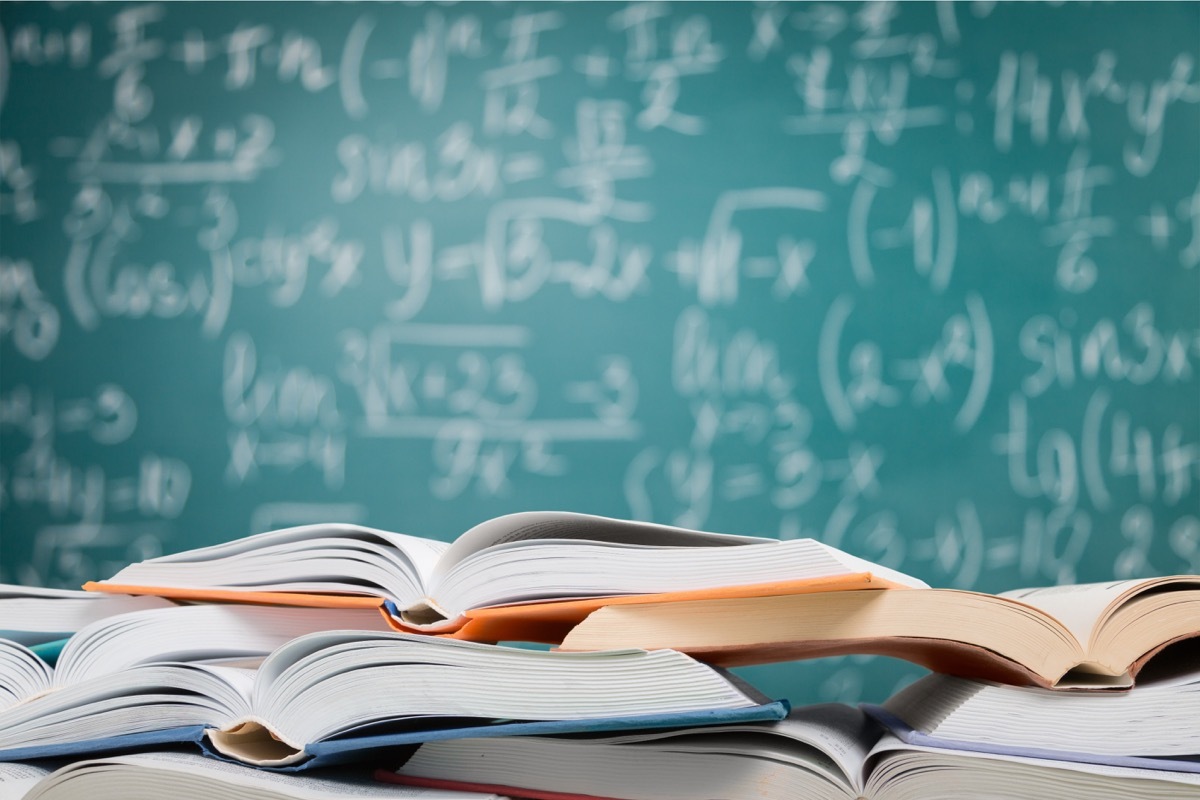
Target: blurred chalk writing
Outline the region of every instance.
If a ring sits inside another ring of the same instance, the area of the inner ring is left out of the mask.
[[[447,538],[488,517],[520,509],[561,508],[739,533],[816,537],[941,585],[985,590],[1200,570],[1200,9],[1195,4],[630,3],[626,4],[0,4],[0,580],[72,586],[139,558],[285,525],[335,519]],[[867,659],[843,659],[812,680],[814,698],[881,699],[890,688]]]

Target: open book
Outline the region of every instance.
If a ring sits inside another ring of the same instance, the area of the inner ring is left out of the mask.
[[[347,630],[308,634],[289,641],[267,656],[256,669],[216,664],[160,662],[141,663],[28,698],[0,711],[0,759],[13,760],[109,751],[132,745],[197,742],[225,756],[265,768],[341,761],[369,750],[449,736],[480,736],[693,725],[730,720],[778,719],[786,713],[784,704],[767,702],[723,674],[678,652],[629,650],[573,654],[503,647],[410,634]]]
[[[16,641],[26,645],[36,645],[65,638],[94,621],[118,614],[147,609],[169,607],[175,605],[167,600],[149,596],[103,595],[84,591],[51,589],[18,585],[0,584],[0,638]]]
[[[388,787],[355,772],[339,772],[318,777],[303,775],[280,775],[186,753],[150,752],[76,762],[54,771],[32,764],[0,764],[0,800],[195,800],[199,798],[251,798],[261,800],[505,800],[494,793],[413,788],[397,793],[395,785]]]
[[[640,600],[647,594],[666,594],[665,599],[788,593],[846,588],[924,587],[922,582],[809,539],[787,541],[689,530],[662,525],[548,510],[493,518],[465,532],[452,544],[347,524],[310,525],[265,533],[227,543],[131,564],[106,581],[88,583],[85,589],[197,600],[233,600],[301,605],[376,605],[387,599],[396,627],[483,641],[522,640],[556,642],[569,627],[614,596]],[[576,599],[550,608],[529,605],[500,609],[491,607]]]
[[[1162,669],[1147,670],[1137,687],[1121,694],[1048,692],[1038,687],[1018,687],[931,674],[906,687],[870,713],[908,741],[962,749],[1133,766],[1148,766],[1164,760],[1188,760],[1191,770],[1200,771],[1200,664],[1195,647]]]
[[[151,609],[112,616],[90,623],[67,640],[53,668],[32,649],[12,640],[0,639],[0,720],[11,707],[54,693],[75,694],[77,687],[94,684],[96,679],[126,672],[134,667],[162,662],[256,663],[293,638],[312,632],[345,628],[388,629],[379,615],[368,609],[311,609],[221,605],[199,605]]]
[[[421,746],[397,771],[379,772],[379,778],[416,786],[471,789],[525,798],[615,800],[741,800],[752,797],[761,800],[841,800],[902,798],[928,800],[963,800],[969,798],[1037,798],[1041,800],[1108,800],[1137,797],[1141,800],[1177,800],[1200,797],[1200,774],[1031,759],[915,746],[883,733],[858,709],[831,704],[798,709],[782,722],[599,737],[514,737],[431,742]]]
[[[598,609],[563,638],[563,650],[602,649],[618,645],[648,648],[667,647],[687,652],[707,661],[728,666],[855,653],[886,655],[906,659],[942,673],[1054,688],[1129,688],[1143,663],[1169,644],[1200,635],[1200,575],[1021,590],[1001,595],[942,589],[896,592],[863,591],[615,606]]]

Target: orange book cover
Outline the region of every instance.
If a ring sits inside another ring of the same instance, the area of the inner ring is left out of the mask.
[[[599,608],[611,605],[765,596],[868,589],[905,589],[909,588],[864,572],[838,576],[719,587],[673,592],[543,601],[473,609],[465,613],[457,629],[439,631],[435,634],[450,638],[485,642],[524,641],[557,644],[571,628]],[[245,591],[240,590],[137,586],[89,582],[83,585],[84,590],[119,594],[152,595],[183,602],[225,602],[329,608],[379,608],[394,629],[406,632],[427,632],[418,627],[404,624],[386,611],[381,598],[373,596],[291,592]]]

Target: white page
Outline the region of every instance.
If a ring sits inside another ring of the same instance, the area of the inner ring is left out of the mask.
[[[364,587],[330,582],[324,588],[318,583],[303,581],[300,576],[318,574],[349,574],[347,568],[356,564],[356,559],[339,559],[337,554],[349,552],[359,559],[368,557],[391,572],[403,570],[418,582],[411,591],[419,595],[435,565],[449,545],[439,541],[351,524],[329,523],[300,526],[263,533],[224,543],[163,556],[132,564],[117,572],[107,583],[171,587],[252,589],[279,583],[286,585],[285,591],[345,591],[364,592]],[[314,559],[323,552],[329,564],[318,564]]]
[[[44,744],[82,741],[132,733],[163,730],[174,727],[219,724],[247,712],[253,671],[221,666],[163,663],[143,665],[45,693],[25,702],[0,711],[0,750]]]
[[[20,800],[43,778],[50,773],[50,770],[29,764],[10,762],[0,762],[0,800]]]
[[[190,606],[176,606],[115,616],[91,624],[73,636],[59,657],[55,683],[60,686],[123,670],[135,665],[159,661],[194,661],[236,658],[263,658],[293,638],[315,631],[350,628],[384,632],[390,629],[377,609],[318,609],[226,604],[202,604]]]
[[[30,696],[46,690],[53,680],[53,669],[24,645],[10,640],[0,639],[0,712],[25,700]]]
[[[629,650],[576,653],[550,652],[434,638],[416,634],[356,632],[317,633],[295,639],[268,657],[257,673],[250,710],[222,726],[225,731],[234,731],[242,721],[267,726],[275,738],[300,752],[307,744],[375,722],[425,716],[475,716],[499,719],[547,720],[747,708],[759,705],[718,672],[678,652]],[[236,756],[239,742],[253,738],[248,730],[212,738],[219,748]]]
[[[169,601],[155,597],[140,597],[101,594],[75,590],[63,590],[0,584],[0,637],[31,645],[63,638],[100,619],[119,614],[154,608],[165,608],[174,605]]]
[[[1024,765],[1030,767],[1051,768],[1116,778],[1125,778],[1137,780],[1163,780],[1182,785],[1200,787],[1200,773],[1188,773],[1055,760],[1002,754],[965,752],[925,746],[907,744],[890,734],[885,734],[869,753],[868,759],[890,752],[924,753],[940,759],[970,763],[970,758]]]
[[[326,777],[280,774],[237,765],[197,755],[178,753],[142,753],[80,762],[58,770],[48,782],[66,783],[71,775],[106,767],[142,768],[127,772],[130,779],[136,778],[141,782],[158,781],[164,784],[164,797],[185,798],[212,796],[237,796],[239,792],[253,793],[258,797],[277,797],[292,800],[337,800],[357,798],[411,798],[415,800],[500,800],[496,795],[405,787],[379,783],[367,779],[343,777],[337,780]],[[218,791],[223,787],[235,787],[226,792]],[[36,792],[29,800],[39,797]]]
[[[582,539],[654,546],[726,546],[779,541],[774,539],[690,530],[660,524],[560,511],[533,511],[502,516],[480,523],[458,537],[445,554],[436,571],[435,580],[474,553],[500,544],[546,540],[573,540]]]

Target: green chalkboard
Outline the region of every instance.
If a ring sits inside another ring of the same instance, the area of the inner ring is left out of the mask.
[[[944,586],[986,589],[1200,570],[1200,12],[1196,4],[212,4],[1,4],[0,15],[0,580],[68,586],[108,574],[127,561],[292,524],[336,519],[449,539],[482,519],[515,510],[560,508],[737,533],[816,537]],[[795,699],[878,700],[916,670],[876,659],[847,659],[750,670],[769,691]]]

